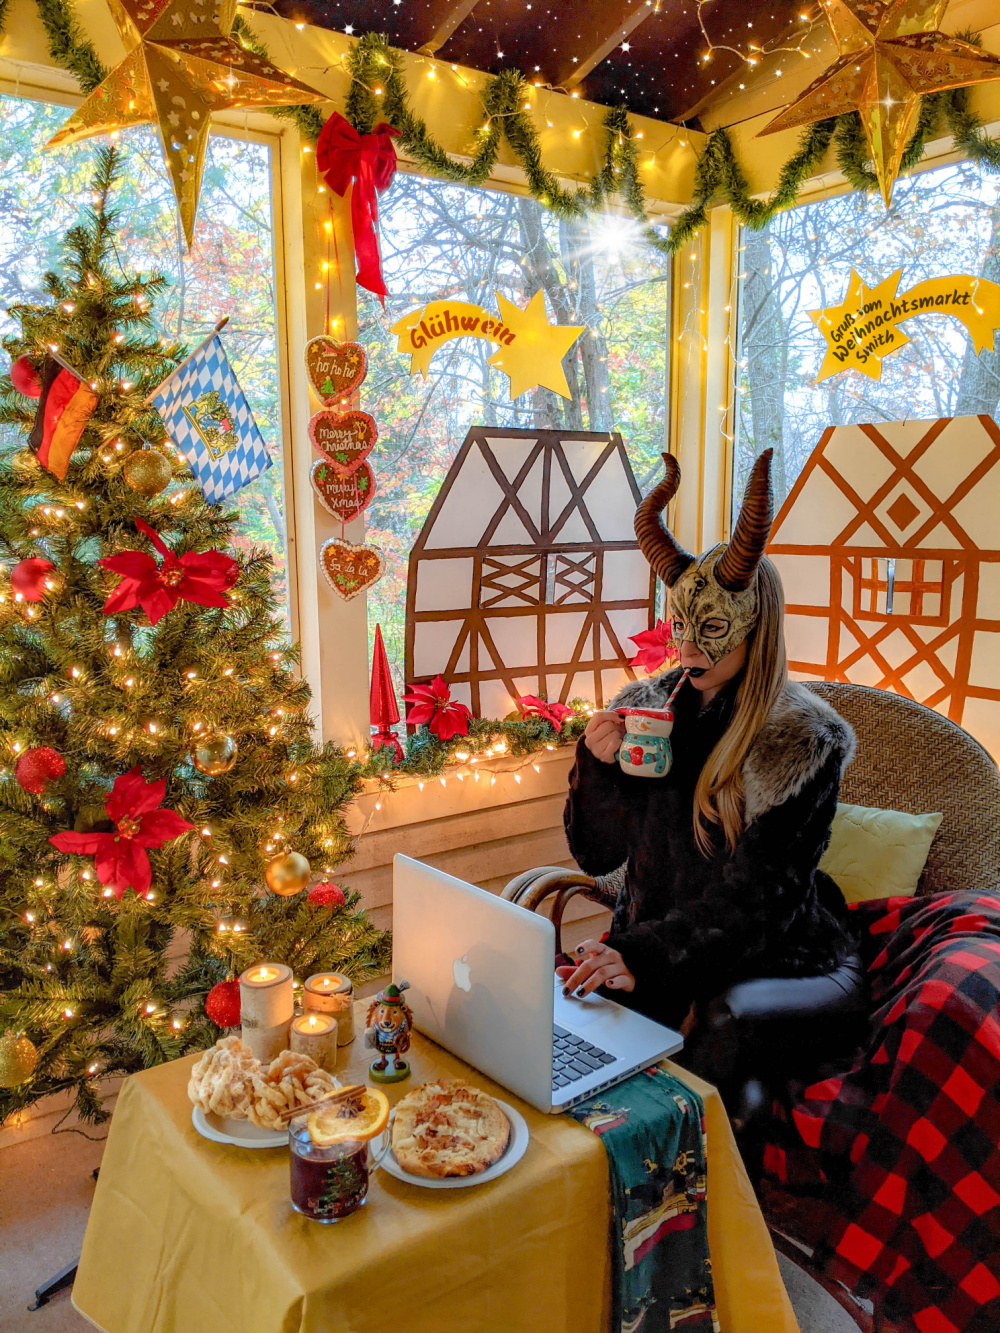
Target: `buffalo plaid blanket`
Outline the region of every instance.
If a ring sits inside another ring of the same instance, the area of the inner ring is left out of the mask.
[[[767,1172],[788,1188],[822,1195],[815,1245],[826,1271],[860,1295],[874,1299],[885,1316],[903,1329],[929,1333],[998,1333],[1000,1320],[1000,897],[990,894],[957,893],[865,903],[855,909],[872,992],[872,1019],[867,1045],[850,1070],[796,1091],[764,1159]]]

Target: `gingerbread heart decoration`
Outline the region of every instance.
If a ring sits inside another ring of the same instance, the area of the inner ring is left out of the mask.
[[[363,381],[367,372],[367,358],[364,348],[356,342],[338,342],[329,336],[319,336],[308,341],[305,348],[306,366],[314,391],[325,406],[342,405],[349,396]]]
[[[340,472],[325,460],[319,460],[312,465],[310,476],[311,484],[321,503],[329,512],[346,523],[357,517],[366,507],[374,496],[376,489],[375,477],[368,463],[364,461],[350,474]]]
[[[346,475],[352,473],[371,451],[378,438],[378,430],[374,419],[367,413],[355,411],[339,412],[325,410],[313,415],[309,424],[310,438],[314,446],[329,462],[336,471]]]
[[[324,542],[319,553],[321,570],[334,591],[346,601],[375,584],[382,576],[385,566],[384,553],[377,547],[354,544],[340,538],[332,538]]]

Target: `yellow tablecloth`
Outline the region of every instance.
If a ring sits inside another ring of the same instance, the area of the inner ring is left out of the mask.
[[[193,1129],[186,1087],[194,1056],[135,1075],[124,1084],[112,1120],[73,1294],[74,1307],[106,1333],[486,1333],[607,1333],[610,1275],[605,1219],[608,1202],[607,1159],[599,1138],[567,1116],[542,1115],[418,1034],[410,1053],[414,1077],[389,1092],[393,1102],[413,1085],[436,1075],[463,1076],[520,1107],[532,1136],[526,1157],[506,1175],[483,1186],[457,1191],[422,1190],[376,1171],[365,1209],[333,1226],[311,1222],[290,1209],[288,1149],[251,1151],[205,1141]],[[716,1089],[676,1069],[705,1100],[709,1151],[709,1236],[722,1333],[799,1333],[763,1222]],[[341,1052],[340,1075],[362,1082],[372,1055],[359,1039]],[[364,1008],[359,1001],[355,1023],[363,1030]]]

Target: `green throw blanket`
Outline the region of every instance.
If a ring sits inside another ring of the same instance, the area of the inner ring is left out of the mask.
[[[707,1167],[703,1104],[699,1096],[677,1078],[660,1067],[652,1067],[568,1112],[601,1137],[607,1152],[611,1185],[612,1333],[718,1333],[707,1231],[706,1175]]]

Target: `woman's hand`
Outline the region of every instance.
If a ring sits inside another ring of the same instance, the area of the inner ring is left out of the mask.
[[[586,746],[599,761],[609,763],[615,762],[625,731],[624,721],[616,712],[600,711],[594,714],[585,728],[584,737]]]
[[[564,966],[556,968],[556,973],[563,981],[563,994],[568,996],[571,992],[578,998],[590,993],[600,985],[629,992],[635,988],[635,978],[625,964],[620,953],[601,942],[586,939],[573,953],[580,960],[574,967]]]

